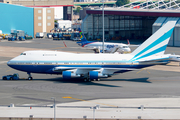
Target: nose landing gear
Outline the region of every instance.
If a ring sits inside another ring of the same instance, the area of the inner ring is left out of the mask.
[[[29,75],[28,80],[33,80],[32,75],[31,77],[31,73],[26,73]]]

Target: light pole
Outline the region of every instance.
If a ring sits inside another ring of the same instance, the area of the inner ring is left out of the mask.
[[[56,109],[55,98],[54,97],[50,98],[54,100],[54,106],[53,104],[54,110],[54,120],[56,120]]]
[[[104,0],[102,0],[103,4],[102,10],[102,14],[103,24],[103,54],[104,52]]]
[[[95,106],[90,108],[91,109],[93,109],[93,120],[95,120],[95,110],[100,108],[100,106],[98,105]]]

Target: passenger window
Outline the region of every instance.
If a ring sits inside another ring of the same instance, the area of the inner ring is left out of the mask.
[[[128,46],[123,46],[123,48],[128,48]]]

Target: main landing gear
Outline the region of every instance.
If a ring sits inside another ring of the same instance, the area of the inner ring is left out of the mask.
[[[31,78],[31,73],[26,73],[29,75],[28,80],[33,80],[32,76]]]
[[[95,81],[100,81],[100,79],[96,79],[84,78],[84,82],[88,82]]]

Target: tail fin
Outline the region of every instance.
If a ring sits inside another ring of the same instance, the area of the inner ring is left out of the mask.
[[[129,39],[127,39],[128,45],[130,45]]]
[[[81,40],[81,42],[87,42],[87,40],[82,32],[80,28],[78,28]]]
[[[169,21],[157,31],[151,36],[142,44],[136,49],[131,53],[134,57],[130,60],[135,61],[147,60],[148,58],[149,57],[153,55],[160,55],[164,54],[166,48],[172,33],[174,28],[177,21]]]

